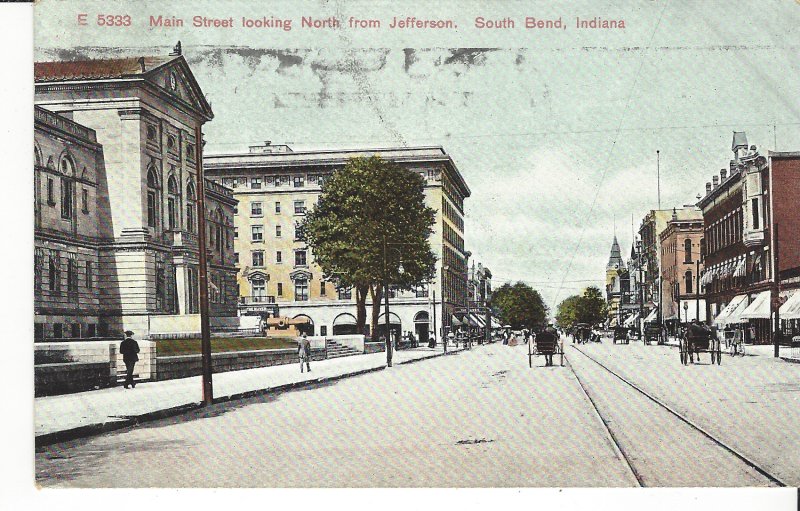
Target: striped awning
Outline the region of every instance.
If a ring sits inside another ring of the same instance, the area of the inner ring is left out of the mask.
[[[748,301],[747,295],[737,295],[729,302],[727,306],[723,308],[714,320],[714,323],[719,327],[723,327],[728,324],[733,324],[741,322],[740,314],[747,307]]]
[[[788,300],[779,308],[779,314],[781,319],[789,320],[794,319],[800,319],[800,289],[799,289],[789,291]]]
[[[645,319],[645,322],[653,322],[657,321],[658,315],[658,308],[653,308]]]
[[[742,277],[746,276],[746,259],[742,258],[736,266],[736,267],[733,274],[734,277]]]
[[[741,313],[740,317],[743,319],[769,319],[771,316],[771,291],[761,291],[748,307]]]

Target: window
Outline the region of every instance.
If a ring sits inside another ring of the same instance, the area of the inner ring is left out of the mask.
[[[195,197],[196,199],[194,183],[190,180],[187,185],[186,191],[187,205],[187,213],[186,217],[187,223],[187,227],[188,231],[194,233],[195,231]]]
[[[338,291],[338,299],[341,300],[348,300],[352,299],[352,288],[338,288],[337,293]]]
[[[252,254],[252,265],[255,267],[263,267],[264,265],[264,255],[263,251],[253,251]]]
[[[255,178],[251,178],[251,189],[260,189],[261,187],[261,178],[259,177],[253,177]]]
[[[239,254],[238,252],[234,252],[234,259],[235,263],[239,264]]]
[[[757,198],[753,198],[752,201],[752,219],[753,229],[760,229],[759,202]]]
[[[326,296],[326,285],[325,281],[320,281],[320,296]]]
[[[321,325],[320,328],[320,335],[322,336],[326,336],[327,334],[327,325]]]
[[[222,181],[223,186],[230,187],[230,188],[234,187],[236,182],[235,178],[223,178]]]
[[[686,263],[690,263],[693,261],[692,258],[692,240],[687,238],[684,242],[684,262]]]
[[[72,218],[73,194],[73,182],[69,179],[64,177],[61,181],[61,218],[68,219]]]
[[[278,224],[275,228],[275,236],[279,238],[281,237],[282,233],[282,227],[279,225]]]
[[[60,256],[58,252],[52,252],[49,259],[48,266],[49,290],[57,292],[60,291]]]
[[[426,298],[429,296],[428,289],[426,285],[421,285],[423,286],[418,286],[415,290],[415,296],[418,298]]]
[[[57,339],[63,338],[63,324],[61,323],[54,323],[53,328],[53,337]]]
[[[168,213],[169,229],[174,230],[180,229],[179,208],[179,189],[177,180],[174,175],[171,175],[168,180],[168,184],[167,188],[168,194]]]
[[[304,229],[302,224],[299,222],[295,222],[295,233],[294,240],[297,241],[305,241]]]
[[[165,274],[165,270],[163,266],[159,265],[156,269],[155,284],[156,306],[157,310],[163,310],[165,305],[166,291],[165,280],[166,282]]]
[[[301,215],[306,213],[305,201],[299,200],[301,201],[294,201],[294,213],[297,215]]]
[[[299,250],[295,251],[295,266],[307,266],[307,255],[305,250]]]
[[[84,213],[88,213],[88,190],[84,188],[83,190],[82,188],[82,212]]]
[[[174,149],[176,142],[176,138],[172,135],[168,135],[167,142],[167,146],[168,150],[172,151]]]
[[[51,178],[47,178],[47,201],[48,205],[53,206],[56,204],[54,196],[54,180]]]
[[[90,324],[87,324],[87,337],[89,338],[93,338],[97,336],[97,331],[96,324],[92,323],[88,323]]]
[[[293,181],[294,188],[295,187],[304,187],[305,183],[305,177],[303,176],[294,176]]]
[[[258,241],[263,241],[263,226],[251,226],[252,240],[253,241],[260,242]]]
[[[78,281],[77,266],[77,262],[74,258],[70,257],[67,262],[67,274],[68,292],[71,294],[76,294],[78,291]]]
[[[238,227],[234,227],[234,239],[238,239]]]
[[[686,294],[692,294],[693,292],[693,276],[691,271],[687,271],[685,274],[685,282],[684,286],[686,291]]]
[[[280,214],[281,212],[281,203],[279,202],[275,202],[275,212],[276,214]]]
[[[252,297],[255,299],[263,299],[266,295],[266,284],[264,279],[256,278],[251,281]]]
[[[276,254],[276,263],[282,263],[282,253],[281,251],[277,251]]]
[[[192,159],[196,158],[195,157],[195,146],[190,143],[186,145],[186,154],[187,158]]]
[[[188,313],[193,314],[197,314],[199,309],[198,304],[198,295],[199,289],[197,269],[193,267],[189,267],[187,270],[189,294],[188,299]]]
[[[158,180],[155,169],[150,166],[147,176],[147,186],[148,190],[147,195],[147,219],[149,227],[156,228],[157,224],[158,209],[157,204],[157,191],[159,187]]]
[[[277,283],[277,296],[283,296],[283,284],[281,283]]]
[[[147,125],[146,133],[147,139],[147,140],[151,141],[155,141],[157,137],[157,131],[155,127],[151,125]]]
[[[251,216],[258,217],[259,217],[263,215],[262,207],[262,203],[260,202],[252,202],[251,205]]]
[[[177,216],[176,203],[176,199],[171,196],[168,198],[168,202],[169,230],[176,230],[179,228]]]
[[[86,289],[93,289],[93,268],[92,261],[87,261],[86,263],[85,284]]]
[[[295,282],[295,301],[308,301],[308,281],[304,279],[296,279]]]
[[[245,177],[239,177],[238,180],[238,184],[241,186],[246,186],[247,184],[247,178]]]

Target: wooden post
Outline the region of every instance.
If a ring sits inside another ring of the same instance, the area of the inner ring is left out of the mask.
[[[202,147],[203,143],[201,126],[196,126],[195,131],[195,141],[197,180],[198,181],[197,214],[199,257],[199,286],[201,333],[202,381],[202,387],[203,405],[209,405],[213,404],[212,366],[210,334],[207,261],[207,246],[206,231],[205,186],[202,159]]]

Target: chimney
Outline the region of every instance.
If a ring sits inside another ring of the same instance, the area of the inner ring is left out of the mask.
[[[709,182],[707,182],[706,185],[706,195],[710,195],[710,194],[712,190],[712,184]]]
[[[717,188],[719,185],[719,176],[715,175],[712,177],[713,188]]]
[[[727,171],[725,168],[721,168],[723,169],[720,169],[720,178],[721,182],[725,180],[727,177]]]

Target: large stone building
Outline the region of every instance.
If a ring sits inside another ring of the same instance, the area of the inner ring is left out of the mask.
[[[705,196],[697,203],[703,212],[705,247],[705,271],[701,279],[707,306],[707,314],[719,328],[742,327],[749,342],[772,343],[775,312],[779,310],[784,321],[783,332],[796,335],[800,309],[800,212],[796,204],[800,193],[800,152],[769,152],[764,156],[753,146],[749,146],[744,132],[734,132],[732,146],[734,157],[706,186]]]
[[[37,212],[37,305],[35,321],[39,338],[85,335],[116,335],[129,328],[142,337],[199,333],[198,202],[205,197],[212,326],[237,328],[236,307],[237,297],[233,239],[233,211],[236,203],[231,191],[213,183],[200,182],[202,126],[214,116],[179,49],[170,56],[35,63]],[[68,311],[64,306],[76,295],[82,299]]]
[[[351,289],[339,289],[324,277],[297,227],[308,209],[313,207],[327,176],[346,165],[350,158],[376,155],[420,174],[425,180],[425,203],[436,211],[436,217],[430,242],[437,259],[435,280],[411,292],[391,293],[390,323],[395,331],[413,331],[422,342],[436,331],[439,339],[443,328],[449,327],[456,308],[465,306],[467,282],[466,254],[464,247],[464,200],[471,193],[452,159],[441,147],[420,147],[359,150],[323,150],[295,152],[287,146],[268,143],[252,146],[247,153],[207,155],[204,163],[208,177],[232,189],[240,204],[235,219],[237,233],[235,246],[239,267],[240,314],[261,317],[277,314],[290,317],[307,317],[311,323],[310,331],[318,335],[355,333],[355,297]]]
[[[702,212],[696,208],[693,218],[678,219],[675,209],[672,218],[660,235],[661,254],[662,302],[662,311],[663,319],[670,333],[676,333],[678,324],[690,322],[696,318],[704,322],[706,321],[706,307],[704,299],[700,297],[699,280],[703,268],[702,253],[704,242],[704,234]]]

